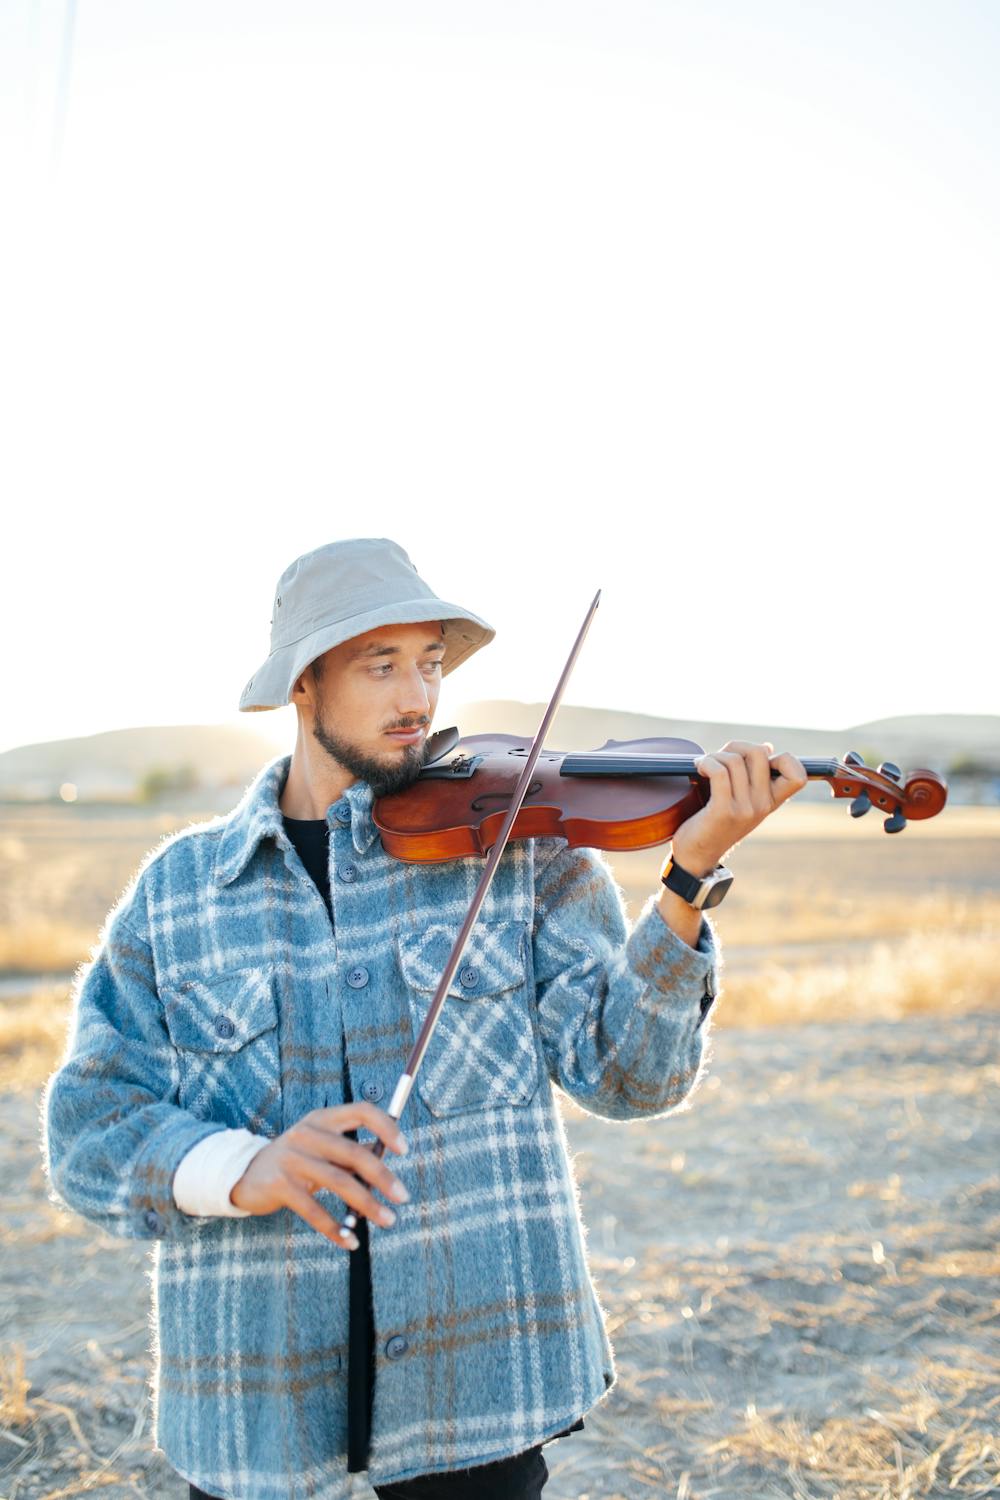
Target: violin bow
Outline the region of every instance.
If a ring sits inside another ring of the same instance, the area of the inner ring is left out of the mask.
[[[463,955],[469,937],[507,843],[516,818],[529,788],[539,755],[600,601],[601,593],[599,589],[588,610],[551,699],[545,711],[512,796],[509,810],[496,841],[491,849],[462,926],[441,976],[431,1005],[388,1107],[388,1115],[398,1122],[414,1083],[416,1075],[438,1020],[447,993]],[[351,1209],[343,1220],[343,1228],[354,1229],[358,1221],[358,1215]],[[375,1158],[380,1159],[385,1155],[386,1143],[379,1138],[373,1148]]]

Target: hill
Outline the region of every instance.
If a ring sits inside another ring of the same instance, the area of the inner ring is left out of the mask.
[[[17,747],[0,754],[0,798],[24,800],[58,797],[62,786],[70,782],[80,800],[132,800],[141,784],[157,777],[175,777],[175,788],[189,788],[192,796],[229,806],[262,766],[281,752],[274,739],[247,725],[174,725],[138,727]],[[968,760],[990,769],[991,775],[979,781],[991,788],[1000,778],[1000,716],[939,715],[901,716],[833,730],[796,726],[660,718],[593,707],[566,705],[558,713],[547,743],[556,750],[596,748],[608,741],[655,737],[690,739],[709,751],[731,739],[772,742],[777,750],[841,758],[855,748],[873,766],[886,759],[896,761],[904,771],[923,765],[952,778]],[[486,700],[461,705],[456,713],[462,734],[497,732],[533,736],[545,706],[505,700]]]

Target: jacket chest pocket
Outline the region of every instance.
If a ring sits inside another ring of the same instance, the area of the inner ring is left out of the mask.
[[[176,987],[161,991],[166,1025],[178,1057],[180,1079],[178,1104],[202,1119],[219,1121],[233,1128],[247,1128],[259,1134],[276,1135],[282,1127],[278,1015],[272,971],[259,966],[185,981]]]
[[[531,1005],[532,989],[526,955],[527,923],[514,920],[475,923],[419,1069],[414,1087],[433,1115],[443,1117],[471,1110],[528,1103],[537,1091],[539,1080],[538,1050]],[[451,952],[458,930],[442,924],[431,924],[419,933],[403,934],[397,941],[416,1041]]]

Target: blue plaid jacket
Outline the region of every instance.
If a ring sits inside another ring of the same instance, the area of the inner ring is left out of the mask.
[[[328,810],[333,921],[284,830],[279,802],[291,759],[284,755],[262,769],[231,814],[172,834],[148,854],[108,917],[73,987],[73,1019],[65,1057],[42,1093],[42,1139],[50,1196],[115,1235],[152,1241],[154,1444],[181,1475],[213,1494],[238,1500],[341,1500],[352,1492],[346,1467],[348,1256],[290,1210],[242,1218],[188,1216],[172,1201],[172,1178],[183,1156],[206,1134],[239,1126],[273,1138],[314,1108],[342,1103],[344,1051],[354,1097],[391,1097],[482,869],[476,856],[433,865],[404,864],[384,852],[371,817],[371,786],[358,781]],[[619,890],[603,856],[554,838],[513,842],[504,853],[401,1120],[411,1151],[390,1161],[412,1195],[390,1230],[371,1229],[371,1266],[377,1358],[369,1479],[374,1485],[487,1462],[522,1451],[565,1429],[608,1393],[616,1378],[611,1347],[587,1262],[577,1194],[554,1085],[591,1112],[617,1122],[664,1115],[690,1096],[704,1061],[707,1016],[718,988],[718,951],[706,918],[695,950],[670,932],[651,899],[630,932]],[[343,1202],[321,1189],[316,1200],[342,1218]]]

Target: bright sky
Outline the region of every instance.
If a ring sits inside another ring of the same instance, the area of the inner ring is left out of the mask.
[[[388,535],[401,542],[431,586],[494,624],[498,639],[446,681],[438,723],[452,722],[464,698],[547,699],[595,589],[603,600],[566,699],[655,714],[836,727],[897,713],[1000,712],[996,655],[1000,263],[1000,12],[989,3],[846,0],[838,5],[712,0],[512,1],[152,0],[6,0],[0,25],[0,135],[15,146],[4,166],[2,409],[4,704],[0,748],[128,725],[235,721],[291,738],[294,714],[238,715],[238,693],[266,655],[275,580],[294,556],[339,536]]]

